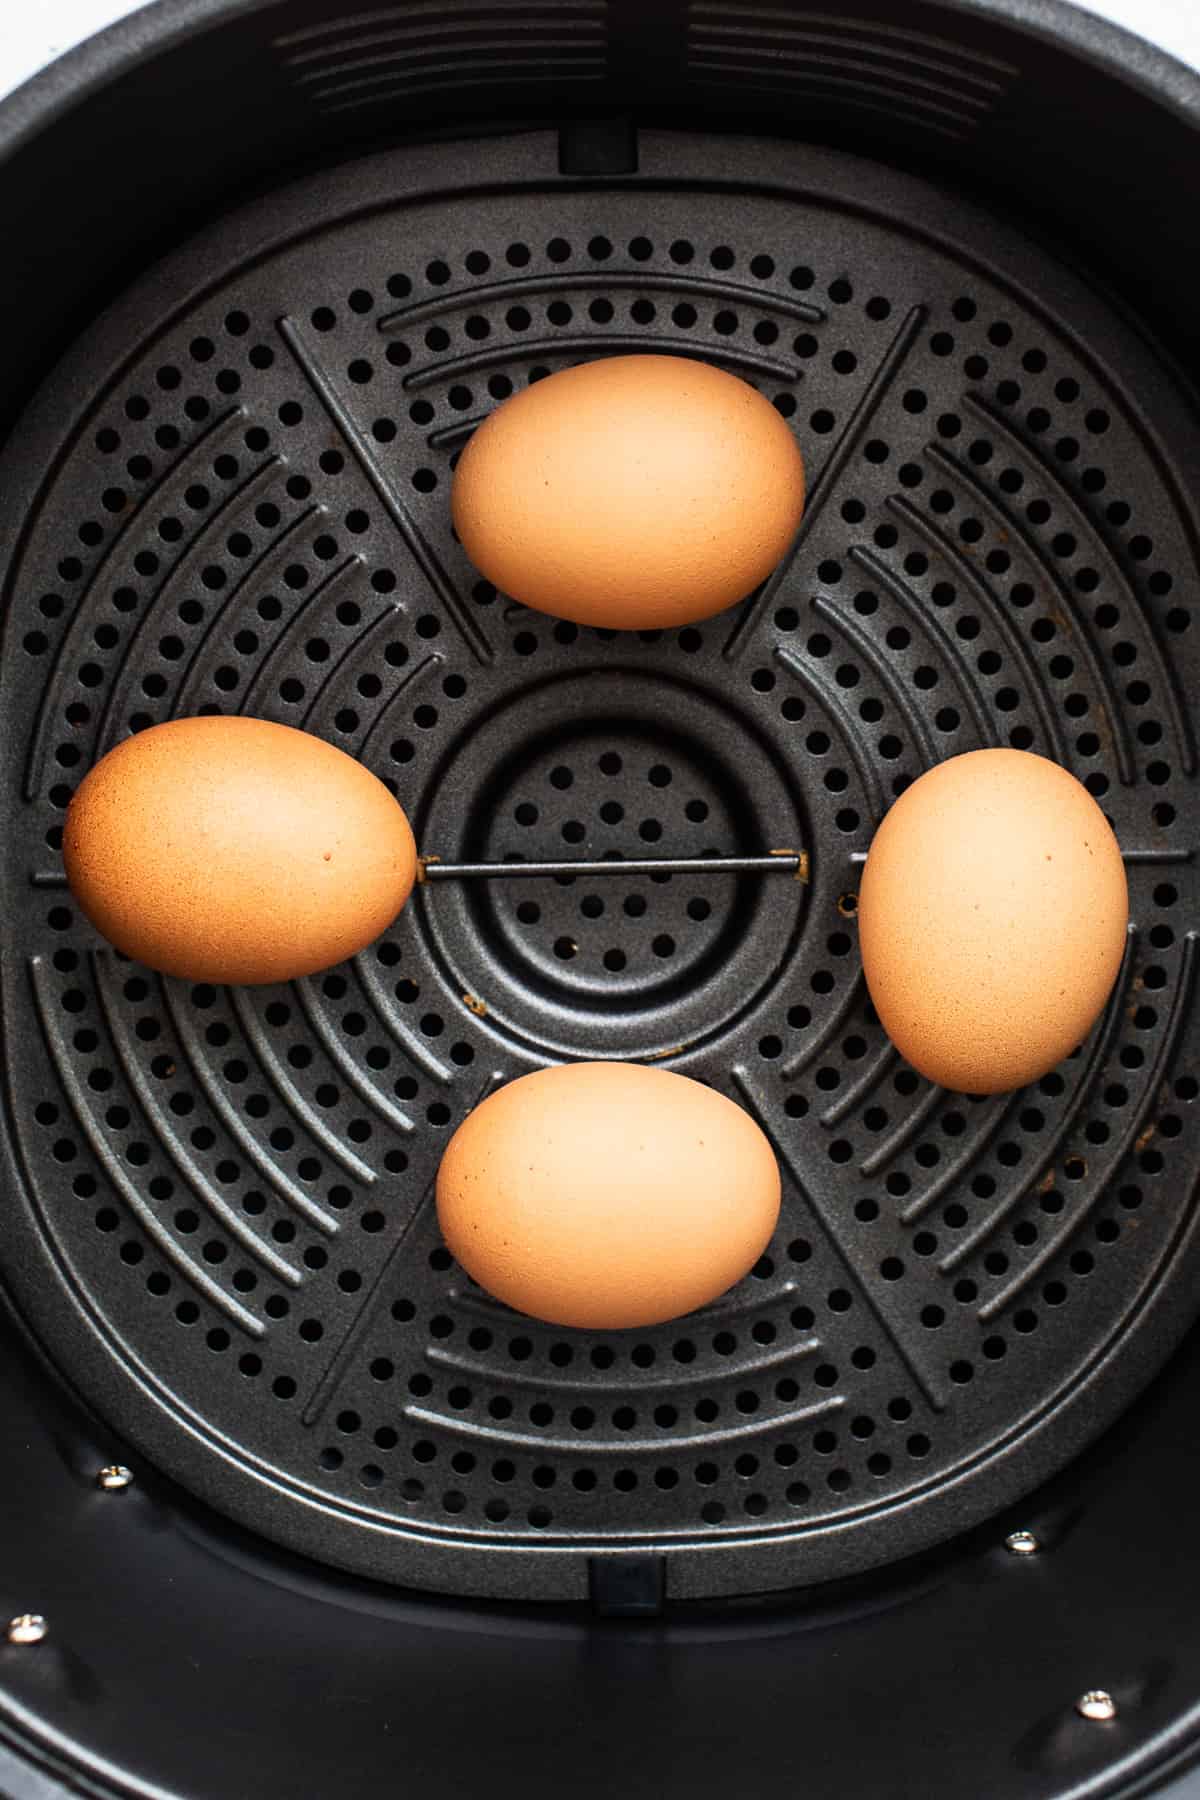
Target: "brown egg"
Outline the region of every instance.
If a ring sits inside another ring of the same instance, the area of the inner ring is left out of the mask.
[[[156,970],[197,982],[256,984],[284,981],[325,968],[361,950],[393,920],[410,893],[416,870],[416,848],[404,813],[382,783],[357,761],[322,740],[296,729],[252,718],[203,716],[163,723],[121,742],[90,771],[75,794],[67,814],[63,850],[68,879],[80,907],[100,932],[122,952]]]
[[[907,1060],[930,1080],[957,1091],[982,1094],[1011,1090],[1042,1076],[1085,1039],[1105,1005],[1122,959],[1129,917],[1124,864],[1114,834],[1094,799],[1072,775],[1046,758],[997,748],[960,755],[928,771],[897,800],[873,838],[857,904],[863,965],[873,1004],[887,1033]]]
[[[493,1295],[522,1312],[552,1323],[601,1330],[646,1326],[682,1315],[713,1300],[748,1272],[771,1238],[780,1208],[780,1178],[771,1145],[756,1123],[736,1104],[694,1080],[643,1065],[600,1062],[557,1066],[522,1077],[487,1098],[461,1125],[446,1149],[437,1180],[437,1213],[447,1244],[467,1272]]]
[[[792,542],[804,507],[804,469],[794,436],[775,408],[748,384],[701,361],[657,355],[638,355],[596,361],[556,373],[507,400],[480,426],[461,457],[451,494],[455,528],[471,560],[495,586],[531,608],[585,625],[623,629],[675,627],[711,616],[743,598],[768,575]]]

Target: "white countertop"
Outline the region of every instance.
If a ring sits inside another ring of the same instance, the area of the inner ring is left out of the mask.
[[[0,95],[16,85],[53,57],[114,20],[140,8],[126,0],[44,0],[40,6],[31,6],[27,0],[7,0],[0,18]],[[1127,26],[1196,67],[1200,67],[1200,0],[1093,0],[1088,10]]]

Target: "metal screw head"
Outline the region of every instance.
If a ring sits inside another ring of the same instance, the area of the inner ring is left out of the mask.
[[[22,1646],[39,1644],[46,1638],[48,1629],[46,1620],[42,1615],[26,1613],[12,1618],[7,1627],[7,1639],[10,1644]]]
[[[132,1485],[134,1478],[132,1471],[124,1465],[112,1464],[104,1467],[99,1471],[96,1479],[98,1487],[107,1492],[120,1492]]]
[[[1010,1554],[1020,1557],[1029,1557],[1037,1554],[1041,1548],[1039,1540],[1030,1530],[1017,1530],[1008,1535],[1005,1540],[1005,1547]]]
[[[1110,1722],[1117,1717],[1117,1705],[1111,1694],[1102,1689],[1093,1689],[1084,1693],[1076,1702],[1076,1710],[1083,1718],[1092,1722]]]

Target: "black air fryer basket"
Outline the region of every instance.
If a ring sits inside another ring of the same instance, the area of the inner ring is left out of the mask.
[[[849,15],[793,3],[436,1],[351,12],[329,0],[163,0],[69,57],[0,108],[3,689],[3,1095],[0,1624],[0,1786],[21,1800],[76,1794],[239,1800],[471,1796],[1090,1796],[1187,1791],[1200,1745],[1199,1353],[1197,903],[1200,81],[1142,44],[1065,6],[1028,0],[864,1]],[[253,713],[313,731],[356,755],[397,793],[424,853],[459,860],[809,855],[810,883],[721,873],[430,884],[353,963],[286,988],[229,991],[162,980],[109,951],[72,906],[60,859],[64,807],[92,761],[132,730],[199,711]],[[449,529],[451,472],[476,423],[510,393],[574,362],[633,350],[698,355],[753,382],[795,426],[811,497],[795,553],[741,608],[681,632],[596,632],[527,612],[478,578]],[[785,1174],[780,1230],[750,1277],[709,1309],[650,1331],[596,1334],[543,1327],[488,1299],[440,1243],[431,1186],[446,1137],[493,1086],[547,1062],[596,1057],[660,1063],[728,1092],[767,1129]],[[973,1100],[929,1085],[890,1048],[864,992],[854,918],[859,867],[891,799],[943,757],[998,744],[1039,751],[1077,774],[1113,820],[1131,884],[1128,950],[1107,1011],[1077,1054],[1022,1093]]]

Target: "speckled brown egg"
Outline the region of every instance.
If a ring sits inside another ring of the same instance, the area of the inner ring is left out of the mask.
[[[858,909],[863,965],[872,1001],[886,1031],[909,1062],[931,1080],[953,1090],[983,1094],[1014,1089],[1042,1076],[1086,1038],[1106,1003],[1122,959],[1129,919],[1124,864],[1113,831],[1092,796],[1068,771],[1039,756],[1006,748],[965,753],[930,769],[897,800],[875,835],[863,872]]]
[[[635,355],[596,361],[558,372],[508,399],[478,429],[461,457],[451,494],[454,524],[467,553],[490,582],[528,607],[585,625],[620,629],[671,628],[706,618],[742,599],[768,575],[790,546],[803,512],[805,485],[801,454],[790,429],[775,408],[749,384],[702,361],[658,355]]]
[[[411,891],[416,870],[416,849],[406,816],[383,784],[357,761],[316,736],[282,725],[245,717],[200,716],[157,725],[116,745],[86,776],[68,808],[62,851],[75,900],[97,929],[123,953],[163,973],[198,982],[256,984],[285,981],[326,968],[361,950],[395,918]]]
[[[684,1314],[715,1299],[748,1272],[770,1241],[780,1208],[780,1177],[771,1145],[754,1120],[732,1101],[691,1079],[642,1065],[598,1062],[558,1066],[521,1077],[483,1101],[461,1125],[447,1147],[437,1178],[437,1212],[446,1243],[466,1271],[491,1294],[520,1311],[554,1324],[604,1330],[646,1326]]]

